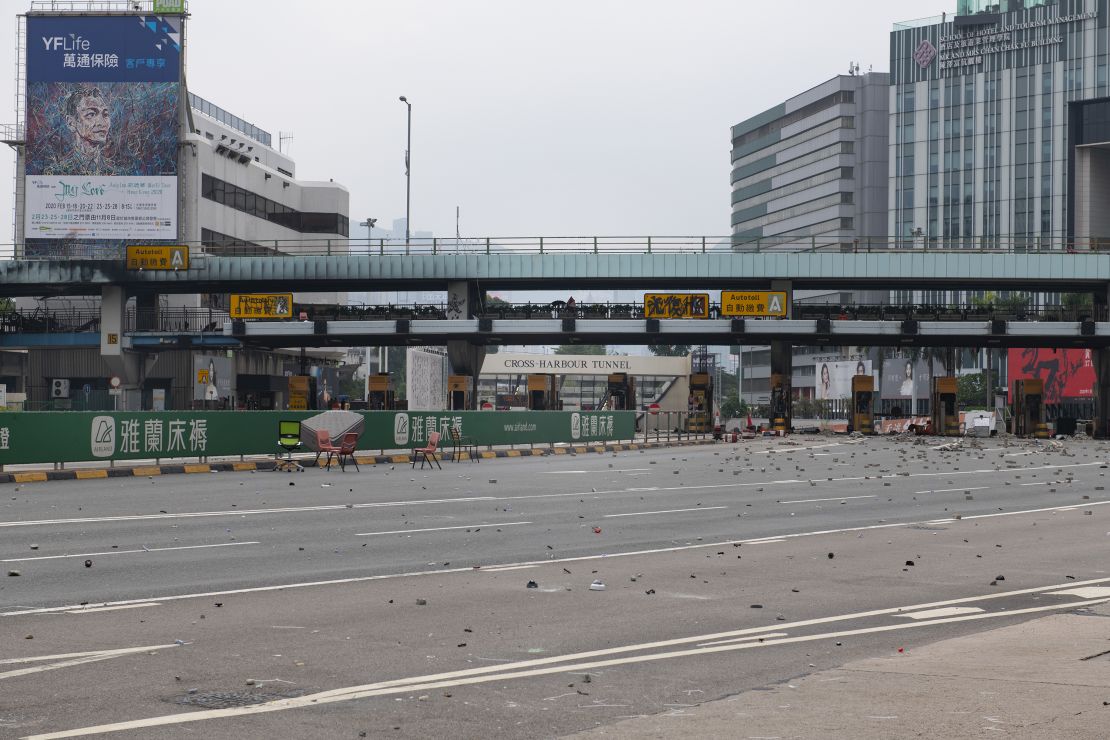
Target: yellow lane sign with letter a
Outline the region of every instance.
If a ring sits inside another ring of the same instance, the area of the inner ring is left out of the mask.
[[[291,293],[281,294],[231,294],[230,309],[231,318],[292,318],[293,297]]]
[[[786,317],[789,297],[786,291],[722,291],[721,298],[721,315],[725,317]]]
[[[127,245],[126,250],[126,266],[128,270],[187,270],[189,266],[189,247],[185,245]]]

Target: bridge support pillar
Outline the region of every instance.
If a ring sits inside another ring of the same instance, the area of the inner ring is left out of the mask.
[[[478,380],[486,354],[486,347],[482,345],[476,345],[464,340],[448,340],[447,345],[447,353],[452,375],[470,376],[471,386],[469,390],[469,402],[470,410],[476,410],[478,406]]]
[[[118,405],[118,410],[139,410],[141,403],[140,387],[142,379],[142,364],[140,356],[124,348],[125,317],[127,300],[127,292],[121,286],[104,286],[101,295],[101,322],[100,353],[110,372],[121,379],[121,393]]]
[[[1091,351],[1092,361],[1095,371],[1094,404],[1094,433],[1097,438],[1104,439],[1110,438],[1110,348],[1098,348]]]
[[[789,341],[773,340],[770,346],[770,418],[772,429],[787,434],[792,426],[792,347]]]
[[[159,327],[159,296],[156,294],[140,294],[136,296],[136,324],[135,329],[138,331],[158,331]]]
[[[947,347],[944,351],[943,362],[946,376],[955,376],[956,372],[956,348],[952,347]]]

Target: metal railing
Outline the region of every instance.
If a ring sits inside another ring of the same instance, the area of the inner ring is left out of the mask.
[[[801,320],[853,320],[986,321],[991,320],[1076,322],[1085,320],[1110,321],[1110,306],[1071,306],[1031,304],[1023,308],[1014,306],[865,304],[848,306],[794,303],[791,317]],[[489,306],[478,314],[478,318],[528,320],[575,318],[612,320],[645,318],[644,305],[632,303],[587,303],[568,309],[563,300],[547,303],[501,303]],[[126,311],[123,331],[128,332],[187,333],[222,333],[224,324],[232,318],[227,310],[203,308],[133,308]],[[321,306],[294,306],[294,321],[299,321],[302,310],[310,320],[355,321],[411,319],[420,320],[445,320],[449,318],[447,304],[384,304],[378,305]],[[12,310],[0,315],[0,333],[79,333],[100,331],[101,313],[95,309],[49,311],[44,309]],[[721,318],[720,304],[709,305],[709,319]]]
[[[1094,252],[1110,252],[1110,239],[1102,238],[1067,240],[1020,237],[956,238],[934,239],[884,236],[847,239],[840,237],[800,237],[792,236],[745,238],[722,236],[557,236],[553,237],[486,237],[474,239],[437,238],[387,239],[310,238],[295,240],[257,240],[251,245],[222,245],[182,242],[190,247],[192,257],[380,256],[384,257],[516,254],[542,255],[581,254],[715,254],[772,252],[865,254],[940,253],[1024,254],[1051,253],[1082,254]],[[116,244],[67,242],[59,240],[32,240],[23,244],[0,245],[0,257],[39,260],[60,259],[123,260],[126,247]]]

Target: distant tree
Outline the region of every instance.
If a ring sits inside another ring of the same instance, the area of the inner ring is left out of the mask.
[[[554,350],[554,354],[559,355],[604,355],[608,353],[605,345],[595,344],[583,344],[581,345],[559,345]]]
[[[689,355],[691,350],[692,345],[670,344],[654,344],[649,346],[649,351],[656,356],[661,356],[676,357]]]
[[[1024,311],[1028,306],[1031,298],[1027,293],[1013,292],[1004,297],[994,291],[987,291],[979,295],[971,295],[971,302],[973,306],[981,308],[992,307],[1003,311],[1012,312]]]
[[[739,418],[745,415],[748,407],[746,403],[735,395],[731,395],[726,397],[720,407],[720,412],[723,419]]]

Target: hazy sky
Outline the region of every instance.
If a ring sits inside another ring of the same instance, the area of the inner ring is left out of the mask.
[[[319,3],[280,0],[191,0],[187,38],[189,90],[272,133],[294,132],[291,150],[300,179],[334,179],[350,188],[352,236],[365,235],[354,223],[372,215],[384,225],[404,215],[405,108],[397,96],[406,95],[413,104],[412,191],[413,228],[453,237],[456,205],[461,207],[462,236],[653,235],[726,235],[729,231],[729,126],[846,70],[850,61],[885,72],[889,64],[888,36],[892,22],[953,11],[953,0],[798,0],[791,2],[728,0],[377,0]],[[0,122],[14,121],[14,16],[30,8],[28,0],[0,0]],[[13,152],[0,153],[0,244],[11,243]]]

